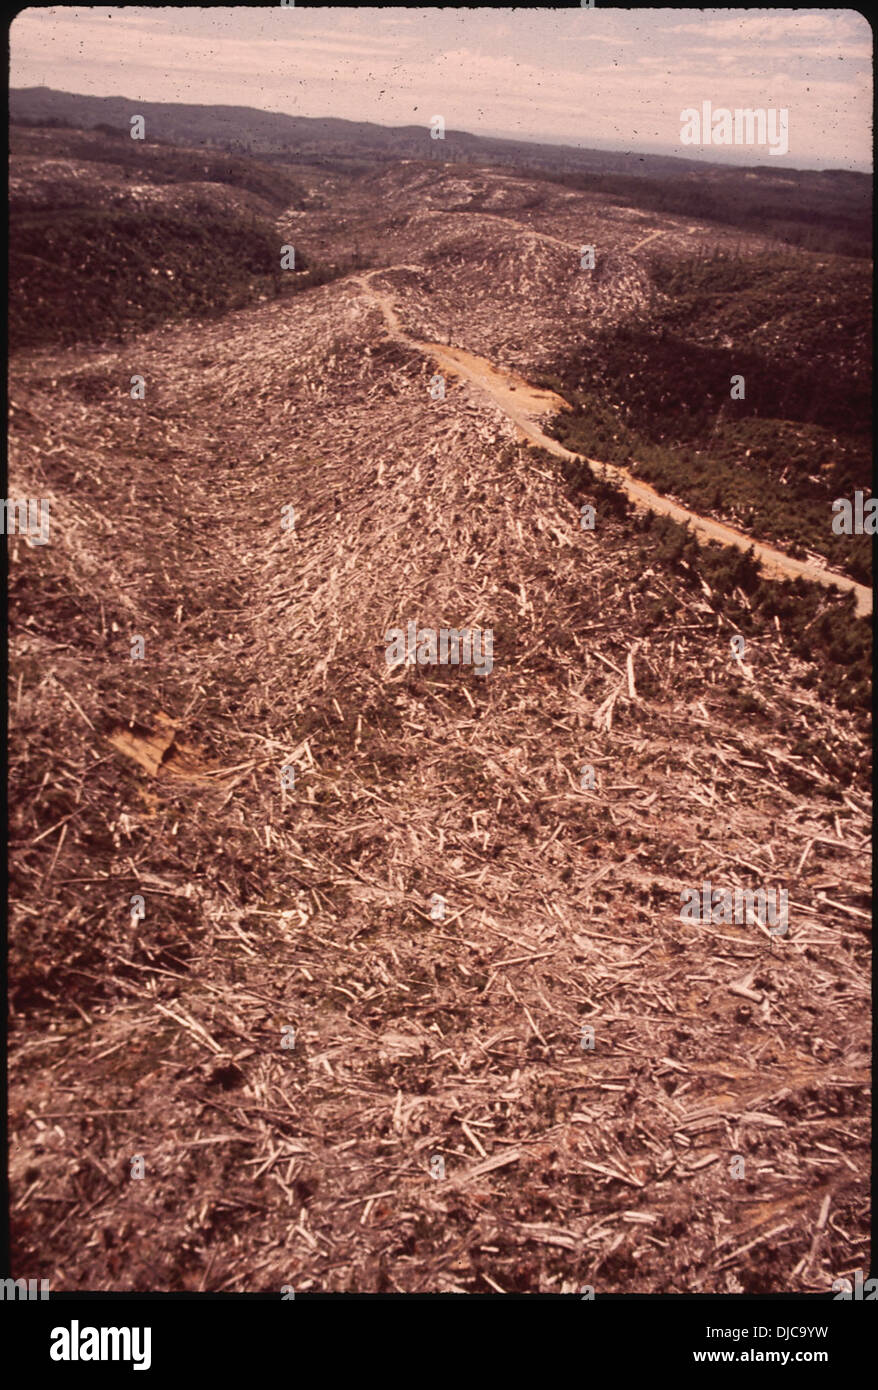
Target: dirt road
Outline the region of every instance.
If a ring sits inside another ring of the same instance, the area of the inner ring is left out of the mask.
[[[543,432],[538,421],[570,406],[552,391],[537,389],[513,372],[493,366],[490,362],[463,349],[414,339],[402,329],[391,297],[373,286],[371,277],[388,272],[384,268],[353,277],[381,309],[391,338],[427,355],[448,375],[466,380],[490,400],[514,423],[521,437],[556,456],[572,460],[582,458]],[[872,591],[843,575],[794,558],[727,525],[694,512],[660,494],[648,484],[635,478],[623,467],[588,458],[589,464],[626,492],[634,504],[688,525],[700,543],[713,541],[745,551],[752,548],[763,574],[772,578],[800,578],[828,587],[855,592],[857,615],[866,617],[872,613]],[[421,272],[417,266],[392,267]]]

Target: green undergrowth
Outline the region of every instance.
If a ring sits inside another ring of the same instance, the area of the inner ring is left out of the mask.
[[[66,209],[62,217],[53,212],[28,212],[13,218],[10,282],[9,332],[12,349],[112,339],[186,317],[213,317],[259,300],[302,291],[346,274],[346,267],[314,264],[296,247],[296,273],[280,270],[278,235],[269,222],[240,213],[219,211],[206,205],[198,215],[155,211]]]
[[[802,256],[766,256],[744,260],[729,256],[671,261],[654,268],[655,295],[650,310],[639,320],[607,329],[552,364],[536,383],[561,393],[573,408],[557,417],[550,432],[570,449],[602,461],[620,464],[700,513],[715,516],[802,559],[809,549],[860,583],[871,583],[871,537],[834,534],[832,501],[871,491],[869,285],[862,264],[837,259],[820,263]],[[732,399],[732,378],[743,378],[744,399]]]
[[[648,511],[635,512],[625,493],[610,481],[599,477],[586,461],[557,460],[542,452],[543,461],[561,470],[567,495],[578,505],[584,495],[596,504],[599,513],[626,523],[638,541],[637,570],[642,576],[651,567],[661,566],[703,602],[707,585],[710,606],[731,621],[742,634],[756,638],[770,627],[775,634],[779,627],[789,651],[815,667],[803,677],[803,684],[842,709],[870,712],[872,692],[872,635],[870,619],[856,616],[854,594],[825,588],[802,579],[782,581],[762,577],[753,549],[744,552],[735,548],[700,544],[690,529],[671,518]],[[656,625],[679,618],[679,605],[671,593],[653,601],[651,615]],[[647,581],[639,580],[639,589],[646,589]]]

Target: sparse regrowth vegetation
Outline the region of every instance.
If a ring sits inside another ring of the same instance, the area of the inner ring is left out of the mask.
[[[602,332],[553,364],[541,381],[564,394],[575,409],[556,418],[553,434],[570,448],[594,458],[626,465],[661,491],[676,496],[694,510],[719,517],[800,557],[809,550],[825,557],[831,566],[867,585],[871,579],[871,537],[833,533],[832,501],[871,489],[869,275],[861,262],[771,255],[759,257],[718,256],[657,262],[653,269],[655,292],[648,314]]]
[[[329,265],[309,253],[307,246],[296,245],[294,269],[281,269],[281,248],[285,241],[272,218],[279,208],[295,206],[305,198],[300,184],[286,173],[242,158],[133,142],[126,133],[60,133],[63,154],[82,161],[80,177],[64,180],[61,196],[50,201],[41,182],[20,180],[11,196],[9,332],[13,349],[114,339],[167,322],[194,317],[206,318],[330,282],[363,263],[361,257],[347,253]],[[44,149],[42,141],[28,142],[28,132],[17,131],[17,140],[28,151]]]
[[[782,632],[789,649],[804,660],[818,662],[818,670],[810,669],[804,679],[825,699],[834,701],[842,709],[870,711],[872,695],[872,631],[870,619],[856,615],[854,595],[824,590],[802,579],[781,581],[762,578],[753,552],[711,544],[701,545],[689,529],[672,518],[648,511],[635,513],[624,492],[610,480],[599,477],[587,462],[573,463],[565,461],[559,466],[574,501],[586,490],[605,514],[628,517],[633,532],[648,541],[636,559],[640,570],[653,563],[669,567],[683,587],[707,596],[712,609],[747,635]],[[679,610],[669,591],[653,608],[655,618],[672,625]],[[543,459],[553,466],[557,462],[544,452]],[[644,580],[637,587],[649,588]]]
[[[545,171],[543,178],[586,193],[596,193],[613,202],[730,227],[822,254],[829,253],[868,259],[871,254],[872,215],[870,182],[860,174],[839,170],[818,172],[786,171],[780,178],[764,166],[748,170],[712,169],[709,174],[667,172],[663,177],[613,172],[580,174]]]
[[[633,507],[593,459],[637,463],[696,507],[808,544],[830,499],[865,478],[863,265],[774,247],[718,221],[691,226],[628,189],[612,199],[527,172],[540,149],[502,141],[512,166],[453,162],[421,132],[329,121],[300,125],[268,113],[150,105],[149,130],[211,147],[135,146],[119,129],[123,99],[76,98],[107,130],[14,129],[10,496],[51,502],[49,543],[9,534],[9,1175],[13,1269],[66,1292],[582,1293],[825,1294],[835,1273],[856,1269],[869,1246],[870,625],[832,588],[765,580],[753,553],[698,543],[692,529]],[[754,920],[710,926],[681,918],[681,897],[704,884],[790,890],[790,934],[775,938]],[[492,669],[388,661],[388,630],[491,630]],[[545,432],[561,402],[537,387],[537,371],[576,407],[556,420],[572,454]],[[600,249],[594,279],[579,267],[583,225]],[[62,121],[69,105],[38,89],[28,104]],[[729,1181],[729,1142],[747,1158],[747,1182]],[[820,199],[827,180],[802,175],[794,191]],[[745,374],[746,401],[728,401],[728,375]],[[281,245],[295,244],[297,271],[280,270]]]

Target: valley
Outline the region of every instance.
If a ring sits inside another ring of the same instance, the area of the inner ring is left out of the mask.
[[[836,1272],[869,1265],[871,598],[856,537],[833,537],[831,499],[868,485],[857,401],[869,367],[861,260],[692,215],[627,204],[538,170],[414,157],[283,162],[159,144],[133,154],[107,132],[14,125],[10,494],[51,502],[51,544],[10,535],[10,1135],[13,1249],[21,1266],[62,1289],[383,1292],[827,1293]],[[492,631],[493,669],[388,664],[384,633],[408,626]],[[761,886],[789,891],[789,927],[681,919],[681,901],[707,883],[731,892]],[[691,431],[668,437],[693,400],[689,365],[711,361],[711,390],[737,352],[755,383],[773,363],[778,388],[732,419],[713,397]],[[828,381],[855,385],[808,416],[809,380],[788,367],[826,319],[812,292],[831,261],[828,289],[842,325],[820,348]],[[701,445],[712,429],[733,481],[700,506]],[[803,512],[802,542],[826,563],[789,554],[789,510]],[[771,487],[805,501],[755,513]],[[722,286],[714,317],[701,314],[711,272]],[[657,365],[649,384],[639,366],[647,343]],[[581,246],[596,247],[595,271],[580,268]],[[303,271],[278,269],[285,243]],[[129,1180],[135,1154],[150,1180]],[[64,240],[63,274],[48,254]]]

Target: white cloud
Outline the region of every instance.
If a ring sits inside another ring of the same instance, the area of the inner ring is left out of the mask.
[[[773,15],[755,16],[742,12],[739,18],[717,19],[709,11],[704,13],[702,22],[674,25],[670,32],[679,33],[692,33],[718,40],[726,37],[767,42],[784,42],[825,39],[837,32],[837,27],[828,15],[801,15],[794,12],[783,12]]]
[[[23,10],[10,32],[12,86],[41,85],[144,100],[246,105],[310,115],[410,124],[413,106],[443,112],[453,128],[512,132],[565,142],[677,143],[680,109],[708,99],[722,106],[788,106],[801,146],[794,161],[804,168],[810,161],[869,164],[871,79],[864,61],[872,46],[855,11],[791,12],[703,11],[669,25],[685,12],[553,10],[310,10],[272,7],[255,9],[109,10]]]

